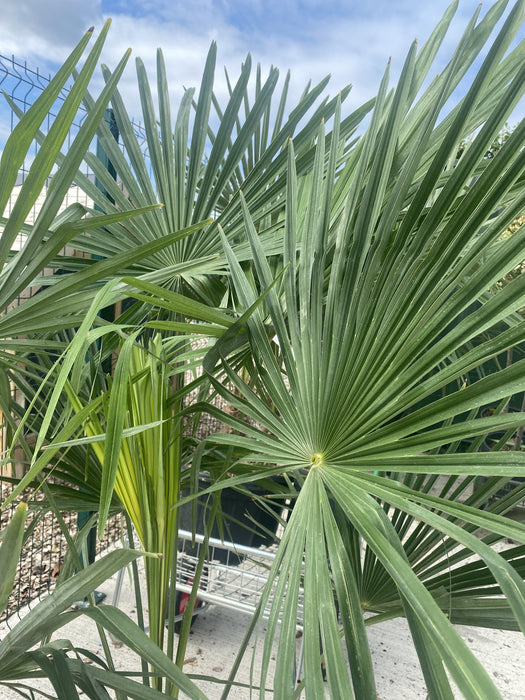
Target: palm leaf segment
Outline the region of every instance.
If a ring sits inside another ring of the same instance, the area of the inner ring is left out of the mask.
[[[471,623],[493,624],[498,611],[505,611],[505,625],[525,630],[524,548],[518,545],[501,558],[488,544],[507,536],[525,543],[525,528],[499,515],[522,495],[484,512],[476,507],[484,499],[475,493],[462,504],[457,500],[475,475],[525,476],[524,453],[455,451],[460,441],[477,439],[494,430],[512,431],[523,423],[523,413],[500,413],[480,418],[479,407],[500,402],[525,389],[523,360],[472,383],[472,372],[525,339],[525,322],[497,325],[524,305],[524,280],[516,279],[491,297],[484,293],[522,258],[524,232],[503,240],[499,234],[523,208],[524,124],[520,124],[494,160],[484,160],[484,154],[524,91],[523,47],[504,55],[524,15],[521,1],[513,8],[464,99],[441,123],[437,117],[504,7],[498,3],[479,24],[475,15],[446,70],[415,100],[453,6],[424,48],[411,47],[397,89],[387,92],[388,69],[367,132],[338,167],[337,112],[332,141],[327,145],[321,125],[311,175],[297,176],[293,146],[289,147],[283,267],[288,267],[281,285],[268,291],[264,311],[256,310],[246,325],[254,363],[249,381],[240,378],[219,339],[207,369],[223,354],[216,371],[215,386],[246,418],[223,417],[237,433],[217,438],[244,450],[254,479],[271,469],[287,472],[301,486],[270,578],[279,575],[266,641],[261,684],[264,688],[278,616],[282,612],[275,695],[288,698],[292,682],[298,591],[304,584],[306,696],[323,695],[318,639],[322,639],[332,697],[375,697],[373,670],[365,632],[363,610],[376,614],[367,623],[402,614],[408,620],[431,697],[453,697],[445,667],[466,697],[499,697],[490,679],[456,633],[447,616]],[[245,201],[243,211],[258,280],[246,277],[225,236],[223,240],[240,306],[248,310],[274,277]],[[351,674],[347,673],[333,599],[338,599]],[[474,129],[478,130],[467,153],[456,163],[457,143]],[[451,476],[438,497],[427,493],[439,474]],[[479,560],[473,565],[463,561],[474,552]],[[479,527],[492,534],[480,539]],[[304,569],[296,562],[303,551]]]

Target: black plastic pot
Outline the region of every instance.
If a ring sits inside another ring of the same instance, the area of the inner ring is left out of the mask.
[[[257,548],[263,546],[269,546],[274,542],[274,538],[283,509],[283,504],[273,499],[267,499],[268,509],[264,507],[257,501],[257,497],[263,497],[269,493],[258,484],[248,483],[242,486],[248,493],[241,492],[233,488],[225,488],[220,492],[221,506],[223,517],[223,538],[235,544]],[[211,506],[211,498],[205,496],[197,498],[196,527],[196,532],[203,535],[205,526]],[[192,503],[186,503],[179,510],[179,528],[192,531]],[[228,563],[238,563],[244,558],[239,555],[229,555],[226,550],[215,549],[216,558],[224,563],[228,557]],[[216,521],[211,532],[211,537],[221,540],[221,532]],[[207,489],[210,482],[206,475],[202,475],[199,486],[201,490]],[[235,557],[238,561],[232,562]],[[278,477],[273,480],[280,481]]]

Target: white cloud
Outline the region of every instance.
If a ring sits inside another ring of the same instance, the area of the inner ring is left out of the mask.
[[[254,63],[261,62],[263,75],[267,75],[271,64],[279,68],[283,79],[287,70],[291,68],[292,77],[291,102],[298,97],[310,78],[316,82],[328,74],[333,74],[328,90],[333,95],[348,83],[354,83],[352,101],[361,102],[374,94],[390,54],[395,50],[400,64],[412,38],[401,32],[398,24],[385,28],[386,36],[378,36],[377,28],[371,22],[325,24],[318,33],[307,40],[292,36],[284,42],[281,35],[269,33],[244,34],[236,27],[224,21],[217,12],[212,13],[213,20],[194,29],[193,26],[202,15],[202,1],[195,10],[193,21],[175,23],[159,21],[150,17],[135,18],[121,14],[113,14],[113,24],[104,57],[113,66],[128,46],[133,47],[133,56],[140,56],[146,65],[151,81],[155,81],[156,47],[161,46],[164,53],[174,101],[179,101],[183,86],[199,86],[207,52],[212,38],[218,41],[218,53],[216,81],[218,93],[224,96],[226,91],[222,68],[226,66],[232,79],[236,78],[247,53],[251,52]],[[135,70],[130,66],[120,89],[127,94],[133,109],[138,108],[135,85]],[[165,13],[160,6],[157,16],[164,18]]]
[[[377,0],[373,4],[338,0],[265,0],[246,0],[242,5],[232,0],[195,0],[191,3],[180,3],[169,0],[125,0],[62,1],[8,0],[0,28],[0,53],[15,53],[18,58],[28,58],[38,66],[63,60],[85,29],[93,23],[98,31],[111,9],[113,22],[103,54],[103,61],[113,68],[128,47],[132,47],[134,57],[141,56],[154,86],[156,69],[156,47],[161,46],[165,56],[173,103],[175,107],[183,91],[182,85],[198,87],[210,41],[215,38],[218,44],[217,92],[224,97],[226,90],[221,67],[225,65],[234,80],[247,53],[251,50],[254,63],[260,62],[265,76],[272,64],[280,68],[282,77],[290,67],[292,75],[291,102],[299,96],[309,78],[316,82],[330,72],[332,77],[328,90],[332,95],[349,82],[354,86],[348,102],[354,107],[375,94],[388,59],[392,55],[392,78],[396,79],[411,41],[417,36],[421,43],[426,39],[448,5],[448,0],[437,0],[430,5],[416,0]],[[140,117],[133,57],[119,85],[131,114]],[[443,52],[448,57],[476,5],[474,1],[463,0]]]
[[[102,13],[101,0],[91,0],[87,3],[83,0],[45,0],[5,0],[2,4],[2,20],[0,26],[0,51],[4,54],[14,54],[19,59],[43,59],[50,63],[60,63],[86,30],[94,24],[100,24]]]

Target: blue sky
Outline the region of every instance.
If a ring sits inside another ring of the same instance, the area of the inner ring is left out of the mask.
[[[264,75],[272,64],[280,68],[282,77],[289,68],[292,74],[292,99],[300,94],[309,78],[317,81],[329,73],[333,74],[329,90],[332,95],[349,82],[353,85],[348,105],[354,108],[375,94],[388,58],[392,55],[392,74],[395,81],[410,44],[415,37],[423,43],[448,6],[448,0],[389,0],[243,0],[195,0],[183,3],[173,0],[3,0],[0,28],[0,53],[26,60],[31,67],[54,71],[86,29],[93,24],[98,30],[106,18],[113,17],[113,23],[102,59],[111,67],[115,65],[128,46],[143,59],[153,79],[155,68],[155,53],[158,46],[163,48],[175,103],[182,93],[182,86],[198,86],[207,51],[212,38],[218,41],[217,93],[226,91],[221,66],[226,66],[231,76],[236,77],[241,63],[250,50],[254,62],[261,62]],[[436,67],[437,72],[449,57],[467,22],[476,9],[478,0],[460,0],[459,7]],[[121,85],[130,113],[139,116],[134,66],[131,60]],[[487,2],[483,12],[494,3]]]

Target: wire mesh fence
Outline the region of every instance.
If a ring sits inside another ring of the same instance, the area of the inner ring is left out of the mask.
[[[7,608],[0,617],[0,633],[3,628],[10,628],[25,606],[31,607],[37,600],[51,591],[58,579],[67,549],[67,542],[59,524],[53,513],[34,511],[29,514],[27,522],[28,537],[23,547],[12,592],[9,599]],[[109,521],[103,537],[96,541],[96,554],[102,552],[119,541],[121,537],[121,521],[119,516],[114,516]],[[74,512],[66,512],[61,515],[70,536],[74,537],[78,529],[78,515]],[[5,508],[0,511],[0,531],[5,528],[12,513],[13,508]],[[8,496],[12,488],[10,483],[0,478],[0,497],[2,501]]]
[[[24,113],[28,110],[51,80],[51,76],[42,74],[38,69],[34,70],[25,63],[0,55],[0,88],[8,98],[0,101],[0,143],[1,147],[18,122],[17,109]],[[4,216],[9,214],[13,206],[21,186],[27,177],[31,164],[39,149],[39,145],[35,139],[19,171],[17,183],[8,203]],[[44,134],[48,132],[56,117],[61,105],[66,100],[68,89],[63,89],[41,125],[41,130]],[[87,115],[85,108],[81,107],[78,111],[76,116],[64,142],[63,149],[67,151],[83,123]],[[63,202],[62,209],[66,208],[69,204],[79,201],[87,206],[90,202],[85,194],[77,187],[72,187]],[[28,216],[27,224],[33,223],[43,201],[49,182],[46,183],[39,199]],[[23,243],[23,232],[18,239],[18,246]],[[89,175],[89,171],[85,165],[85,174]]]

